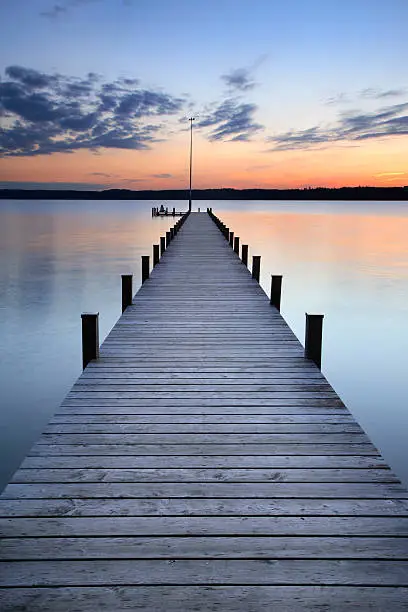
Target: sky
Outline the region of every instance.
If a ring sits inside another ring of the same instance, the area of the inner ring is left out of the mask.
[[[405,0],[156,0],[0,0],[0,187],[178,189],[187,187],[189,171],[190,117],[194,117],[193,130],[193,187],[282,188],[359,185],[390,186],[408,185],[408,4]]]

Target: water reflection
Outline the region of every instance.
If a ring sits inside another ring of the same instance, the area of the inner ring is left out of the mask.
[[[3,315],[0,320],[1,364],[0,376],[1,398],[0,423],[0,489],[5,484],[81,371],[81,347],[80,312],[85,311],[99,311],[101,338],[105,337],[119,316],[121,309],[121,273],[134,273],[136,290],[141,276],[140,259],[142,254],[151,254],[152,244],[173,225],[172,219],[151,219],[151,203],[115,202],[70,202],[2,201],[0,209],[0,305]]]
[[[303,342],[305,312],[324,312],[323,371],[398,474],[408,483],[408,453],[404,436],[408,422],[407,399],[408,333],[408,255],[406,247],[408,232],[408,205],[399,203],[273,202],[210,202],[213,209],[250,248],[250,254],[262,255],[261,282],[268,293],[271,273],[283,275],[282,315]],[[0,203],[0,290],[2,359],[0,377],[2,393],[0,420],[0,486],[6,482],[80,373],[80,312],[99,311],[102,340],[120,315],[120,274],[134,273],[136,290],[140,277],[140,255],[151,254],[151,246],[173,223],[172,219],[150,217],[151,202],[31,202],[14,201]],[[201,210],[205,210],[207,202],[200,202]]]

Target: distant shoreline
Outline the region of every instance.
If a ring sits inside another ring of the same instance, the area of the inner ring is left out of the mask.
[[[193,190],[192,195],[193,200],[344,200],[408,201],[408,186],[403,187],[353,187],[331,188],[281,189],[235,189],[231,188],[201,189]],[[34,189],[0,189],[0,199],[50,199],[73,200],[188,200],[188,190],[145,190],[109,189],[101,191]]]

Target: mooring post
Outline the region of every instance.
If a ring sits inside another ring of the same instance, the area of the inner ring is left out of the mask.
[[[242,250],[241,257],[243,264],[248,265],[248,245],[242,245]]]
[[[159,262],[160,257],[159,253],[159,249],[160,249],[159,245],[153,245],[153,267],[155,267]]]
[[[168,247],[171,241],[171,236],[170,231],[167,231],[166,234],[166,248]]]
[[[133,274],[127,274],[125,275],[121,275],[122,281],[122,314],[128,306],[132,304],[132,284]]]
[[[252,259],[252,277],[259,282],[260,278],[260,264],[261,256],[253,256]]]
[[[98,359],[99,355],[99,313],[81,313],[82,325],[82,354],[83,368],[84,370],[91,360]]]
[[[322,340],[322,328],[324,315],[312,315],[306,313],[305,342],[305,350],[304,354],[305,358],[312,360],[321,370]]]
[[[239,245],[240,239],[239,237],[235,237],[234,240],[234,251],[238,256],[239,254]]]
[[[165,237],[160,237],[160,255],[162,256],[164,252],[166,247],[165,244]]]
[[[229,240],[229,228],[225,226],[224,229],[224,236],[226,240]]]
[[[229,243],[231,247],[233,247],[234,239],[234,233],[233,231],[229,233]]]
[[[170,235],[171,241],[174,237],[174,229],[172,226],[170,229]]]
[[[172,215],[173,216],[175,216],[175,209],[173,206]]]
[[[150,258],[149,256],[142,256],[142,284],[149,278],[150,264],[149,262]]]
[[[281,295],[282,275],[271,275],[271,289],[270,304],[275,307],[280,312]]]

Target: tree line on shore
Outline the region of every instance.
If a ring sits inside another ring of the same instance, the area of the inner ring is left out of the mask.
[[[400,200],[404,201],[408,200],[408,186],[400,187],[380,187],[360,186],[354,187],[328,188],[324,187],[297,189],[239,189],[229,188],[193,189],[192,194],[193,200]],[[184,189],[178,190],[144,190],[110,189],[99,191],[84,190],[32,189],[0,189],[0,199],[28,199],[103,200],[189,200],[189,191]]]

